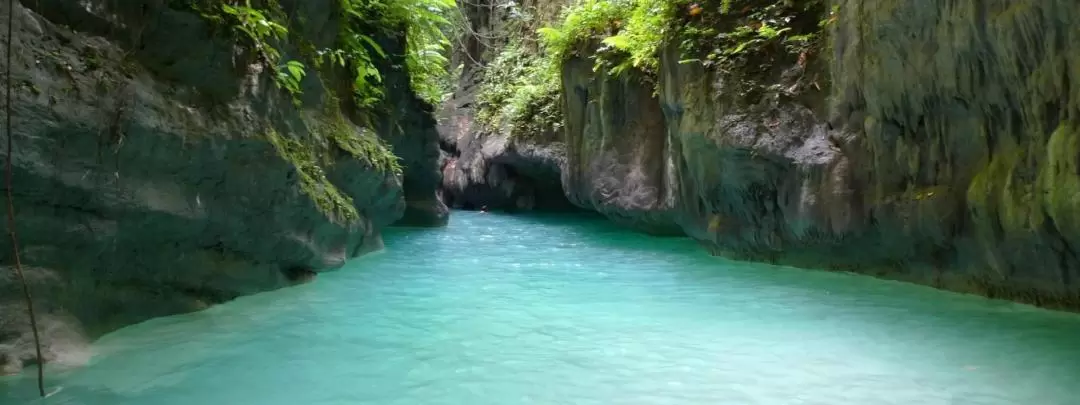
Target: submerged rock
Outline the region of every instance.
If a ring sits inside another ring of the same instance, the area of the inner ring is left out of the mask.
[[[56,363],[79,358],[86,341],[123,326],[154,317],[201,309],[239,296],[282,287],[343,265],[348,258],[382,247],[378,230],[399,220],[414,206],[430,207],[422,224],[445,223],[445,207],[433,202],[439,173],[431,152],[438,145],[432,116],[407,86],[410,80],[398,61],[386,61],[387,114],[369,130],[352,118],[350,79],[341,72],[308,70],[298,108],[274,80],[256,54],[195,12],[172,8],[166,2],[135,0],[126,2],[41,0],[16,6],[14,49],[14,202],[23,263],[35,299],[48,361]],[[6,236],[0,250],[0,369],[11,372],[34,357],[20,289],[10,268],[12,249]],[[306,22],[294,34],[316,47],[333,46],[341,25],[334,0],[280,1],[284,9]],[[406,161],[403,175],[384,163],[393,152]],[[402,48],[399,38],[379,37],[387,49]],[[392,153],[379,139],[394,139]],[[282,52],[301,52],[297,47],[286,44]]]

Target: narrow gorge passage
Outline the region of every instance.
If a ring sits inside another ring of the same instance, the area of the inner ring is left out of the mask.
[[[1080,348],[1073,343],[1080,334],[1080,316],[860,276],[728,261],[708,256],[689,239],[655,238],[625,231],[599,219],[577,215],[518,216],[457,212],[447,229],[392,229],[386,232],[386,250],[350,262],[343,270],[321,275],[315,283],[246,297],[199,312],[151,320],[105,336],[93,345],[94,357],[86,368],[63,372],[51,369],[52,385],[63,389],[45,401],[35,400],[31,374],[0,380],[0,404],[36,403],[94,405],[281,404],[635,404],[1010,405],[1017,404],[1070,405],[1080,394]]]

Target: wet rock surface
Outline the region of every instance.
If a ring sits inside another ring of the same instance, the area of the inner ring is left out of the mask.
[[[1080,127],[1076,122],[1080,89],[1071,76],[1080,60],[1066,45],[1080,36],[1061,16],[1080,14],[1075,2],[1056,0],[1041,2],[963,2],[929,6],[912,3],[840,1],[830,51],[750,77],[733,77],[681,60],[681,54],[669,44],[661,57],[658,97],[651,96],[651,84],[628,73],[616,78],[594,70],[588,54],[568,61],[563,68],[564,131],[537,142],[521,135],[510,150],[545,150],[559,174],[561,190],[575,206],[597,211],[620,223],[654,234],[686,234],[700,241],[710,252],[736,258],[863,273],[1057,308],[1080,308]],[[484,182],[486,172],[465,175],[459,159],[445,175],[454,190],[466,190]],[[493,164],[496,154],[482,152],[496,141],[453,143],[461,156]],[[749,79],[768,91],[748,102],[738,84]],[[474,193],[481,204],[493,197]]]
[[[456,209],[521,211],[536,210],[555,211],[580,210],[564,194],[561,181],[566,155],[560,132],[553,130],[542,133],[523,133],[506,124],[495,127],[481,124],[477,119],[478,103],[477,97],[485,67],[483,61],[499,50],[504,43],[484,38],[499,37],[495,32],[505,28],[507,21],[506,11],[482,1],[462,4],[462,12],[467,16],[470,29],[480,35],[464,37],[464,47],[453,55],[452,66],[462,66],[462,75],[451,98],[442,105],[438,114],[442,169],[441,199],[448,205]],[[522,5],[531,6],[541,3],[557,3],[544,0],[527,0]]]
[[[388,103],[396,106],[373,131],[346,120],[340,128],[351,136],[395,139],[394,151],[406,161],[405,176],[378,170],[366,161],[329,145],[323,157],[326,183],[351,200],[356,217],[334,217],[305,192],[297,166],[271,140],[294,139],[307,143],[331,118],[327,110],[351,115],[347,105],[331,102],[342,77],[333,73],[307,75],[300,109],[275,85],[265,66],[232,39],[217,32],[195,13],[172,8],[159,1],[102,2],[39,1],[16,3],[14,48],[14,201],[23,262],[36,303],[48,361],[58,365],[81,361],[86,342],[117,328],[154,317],[201,309],[236,297],[311,280],[317,272],[340,267],[348,258],[381,248],[380,229],[404,218],[427,224],[445,223],[445,206],[430,203],[424,215],[408,215],[426,193],[434,200],[438,161],[424,162],[438,145],[433,120],[406,87],[391,89]],[[22,296],[10,266],[13,262],[10,242],[4,237],[0,259],[0,370],[10,374],[34,358]],[[340,27],[331,1],[281,1],[283,8],[308,20],[300,34],[315,45],[331,45]],[[409,83],[404,73],[386,74],[387,80]],[[381,38],[389,46],[395,39]]]

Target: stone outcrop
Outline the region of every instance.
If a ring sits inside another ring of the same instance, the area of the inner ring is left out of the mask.
[[[439,128],[444,152],[442,170],[442,196],[447,205],[461,209],[494,209],[514,211],[543,210],[569,210],[574,208],[563,194],[560,178],[565,159],[564,146],[557,140],[558,134],[551,132],[532,137],[526,141],[516,138],[509,128],[504,131],[492,131],[477,123],[472,105],[475,101],[475,87],[459,90],[454,99],[443,106]]]
[[[668,45],[661,56],[658,97],[651,96],[651,84],[629,72],[617,77],[594,71],[589,57],[572,58],[563,67],[564,132],[543,142],[557,156],[562,190],[571,202],[636,228],[657,234],[685,233],[716,254],[743,259],[863,273],[1058,308],[1080,308],[1080,128],[1076,121],[1080,88],[1074,75],[1080,65],[1080,54],[1068,47],[1080,37],[1066,17],[1080,14],[1080,4],[1064,0],[1001,2],[967,1],[927,4],[913,2],[840,0],[827,51],[748,77],[734,77],[682,60],[674,45]],[[742,95],[744,81],[755,82],[767,91],[752,100]],[[529,150],[528,137],[519,137],[515,148]],[[465,146],[461,156],[476,152]]]
[[[477,96],[483,71],[480,61],[492,59],[505,43],[507,11],[500,7],[492,7],[489,1],[461,3],[462,10],[469,22],[471,31],[478,34],[463,37],[464,47],[453,54],[452,66],[462,66],[462,74],[452,98],[444,103],[438,115],[440,119],[439,132],[443,154],[441,194],[447,205],[461,209],[487,209],[517,211],[539,210],[557,211],[578,209],[562,194],[561,169],[566,161],[565,150],[558,131],[546,130],[542,133],[517,133],[509,124],[496,131],[477,122]],[[523,7],[546,7],[551,12],[556,12],[561,0],[527,0],[521,3]]]
[[[16,4],[14,48],[14,204],[26,275],[35,296],[49,362],[60,363],[76,360],[85,342],[117,328],[153,317],[196,310],[243,295],[308,281],[318,272],[339,267],[349,258],[381,247],[379,229],[401,220],[410,224],[445,224],[446,208],[434,198],[439,181],[437,136],[431,110],[408,89],[409,78],[399,59],[382,62],[388,98],[372,124],[358,125],[347,76],[341,72],[308,70],[298,108],[286,92],[276,89],[272,75],[252,51],[196,13],[154,0],[111,1],[34,0]],[[6,225],[1,225],[4,237],[0,254],[0,372],[14,372],[34,358],[20,290],[9,266],[13,263]],[[293,32],[318,47],[332,46],[342,24],[333,0],[280,0],[283,10],[305,22]],[[404,162],[404,176],[377,164],[370,153],[390,153],[377,139],[382,136]],[[378,38],[391,55],[401,55],[401,39]],[[297,53],[296,47],[286,44],[282,52]],[[354,144],[361,141],[367,148],[365,156]]]
[[[1080,240],[1080,138],[1076,124],[1080,88],[1074,76],[1080,66],[1080,55],[1068,45],[1080,37],[1069,17],[1080,14],[1080,3],[1062,0],[1005,2],[964,1],[921,8],[913,4],[881,1],[880,9],[866,2],[840,1],[842,14],[834,34],[831,67],[834,81],[830,122],[845,134],[841,143],[856,191],[852,225],[875,232],[888,249],[897,250],[896,265],[886,271],[948,288],[973,291],[1050,306],[1080,307],[1080,263],[1077,256]]]
[[[683,232],[676,225],[677,201],[672,187],[674,173],[665,132],[665,118],[660,103],[652,94],[653,90],[630,73],[616,77],[594,74],[592,61],[581,56],[565,62],[562,78],[566,152],[568,157],[562,171],[562,181],[567,195],[576,205],[599,212],[619,223],[657,235],[679,235]]]

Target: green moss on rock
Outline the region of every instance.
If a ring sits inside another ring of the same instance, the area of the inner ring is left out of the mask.
[[[383,175],[402,176],[403,169],[399,159],[376,133],[365,128],[351,125],[333,103],[327,102],[328,111],[316,117],[305,119],[309,131],[308,138],[303,140],[283,135],[272,129],[267,132],[266,138],[274,147],[280,157],[291,164],[298,172],[302,191],[309,196],[321,212],[338,223],[350,223],[360,218],[351,197],[344,193],[327,178],[327,169],[338,162],[334,148],[345,152],[350,159],[358,159]]]
[[[280,157],[291,164],[296,170],[299,177],[301,190],[310,197],[318,209],[330,219],[340,223],[350,223],[359,219],[359,214],[354,205],[351,197],[343,193],[327,179],[325,170],[319,163],[319,158],[314,149],[308,144],[289,137],[282,136],[276,130],[270,129],[267,134],[267,139],[274,147]]]
[[[1059,228],[1080,229],[1080,127],[1075,123],[1069,123],[1061,124],[1052,134],[1047,144],[1045,161],[1039,174],[1038,188],[1043,201],[1043,208],[1048,216],[1053,219]]]
[[[401,175],[403,171],[400,160],[382,140],[374,132],[362,127],[356,127],[350,124],[339,113],[330,118],[326,119],[318,125],[317,136],[324,137],[330,140],[333,144],[353,157],[361,160],[380,172],[393,175]]]

